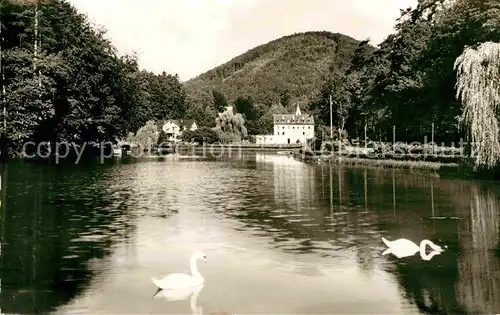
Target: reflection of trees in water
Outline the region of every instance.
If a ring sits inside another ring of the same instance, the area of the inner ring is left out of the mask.
[[[435,256],[431,261],[424,261],[417,255],[409,258],[399,259],[392,257],[390,258],[395,265],[395,272],[404,291],[406,299],[417,306],[421,312],[432,314],[464,314],[465,312],[458,302],[455,293],[455,284],[458,280],[458,272],[455,257],[444,254]]]
[[[406,293],[408,299],[416,304],[421,311],[428,313],[498,313],[500,309],[500,283],[499,279],[500,265],[494,255],[494,251],[498,243],[498,194],[490,188],[483,188],[474,182],[454,181],[445,180],[447,187],[443,187],[443,183],[435,183],[441,193],[449,197],[449,207],[457,208],[457,214],[463,219],[459,221],[439,221],[427,223],[427,229],[431,228],[441,235],[445,234],[443,230],[450,234],[445,241],[451,248],[428,262],[422,261],[417,257],[399,260],[392,257],[400,283]],[[434,211],[438,212],[445,210],[441,205]],[[436,190],[431,197],[436,197]],[[456,235],[456,239],[452,235]]]
[[[45,313],[70,300],[81,292],[94,274],[93,268],[100,267],[99,262],[109,254],[113,243],[123,240],[128,228],[123,209],[108,207],[114,201],[110,198],[108,181],[113,179],[106,167],[97,165],[93,168],[83,168],[66,169],[62,167],[42,166],[25,163],[12,162],[7,165],[2,187],[6,194],[3,199],[1,275],[2,281],[1,299],[2,311],[9,313]]]
[[[493,253],[499,242],[498,236],[499,228],[498,211],[499,207],[498,196],[495,192],[490,189],[483,189],[477,185],[471,185],[470,200],[469,198],[471,215],[464,222],[463,231],[460,235],[463,250],[459,262],[459,269],[460,279],[457,285],[457,294],[461,302],[470,312],[491,314],[500,312],[500,263]]]
[[[463,252],[458,266],[456,252],[459,247],[472,248],[480,246],[470,244],[486,244],[489,249],[494,248],[497,222],[494,211],[497,197],[489,190],[479,191],[475,182],[442,179],[391,170],[345,170],[338,172],[339,167],[335,164],[331,169],[327,166],[286,163],[280,164],[281,156],[268,161],[258,160],[256,166],[233,163],[227,164],[234,169],[224,175],[213,175],[222,183],[208,191],[215,205],[221,205],[220,213],[245,223],[242,230],[268,238],[271,244],[280,250],[331,256],[340,253],[355,253],[358,264],[364,270],[386,258],[378,258],[382,248],[380,233],[392,239],[403,237],[419,242],[424,237],[449,245],[449,250],[429,261],[423,261],[417,256],[400,260],[389,258],[401,285],[408,298],[424,312],[433,313],[465,313],[464,308],[468,310],[491,311],[494,307],[487,308],[498,294],[493,271],[499,270],[496,264],[484,254]],[[442,217],[460,216],[462,220],[430,220],[434,215]],[[485,287],[490,289],[490,296],[478,289]],[[478,274],[484,274],[484,278],[478,278]],[[248,172],[250,167],[256,172]],[[469,200],[474,200],[472,208]]]
[[[430,261],[422,261],[418,256],[400,260],[393,258],[396,273],[409,301],[415,304],[424,313],[452,313],[483,312],[490,313],[500,311],[498,306],[493,307],[494,298],[499,297],[498,278],[491,274],[499,271],[498,262],[494,259],[492,250],[498,242],[497,195],[491,191],[480,193],[476,184],[457,180],[445,180],[404,172],[376,170],[369,171],[370,183],[361,189],[360,184],[362,171],[351,170],[344,173],[349,180],[341,182],[343,188],[352,190],[341,203],[347,204],[358,221],[362,211],[352,211],[354,207],[360,207],[362,191],[369,198],[365,212],[373,212],[373,220],[366,223],[368,230],[381,228],[394,238],[405,237],[419,241],[423,238],[438,238],[450,246],[450,250],[435,257]],[[487,244],[487,254],[464,252],[458,265],[456,252],[461,244],[465,247],[463,236],[459,239],[458,234],[464,235],[470,235],[469,243],[477,244]],[[373,240],[367,237],[365,243],[358,241],[356,247],[358,264],[363,265],[364,260],[378,254],[370,255],[370,244],[379,242],[378,236]],[[359,230],[364,230],[364,226],[355,227],[356,221],[351,221],[350,226],[354,228],[350,235],[357,239],[361,239]],[[459,207],[452,205],[458,200],[466,200],[467,205]],[[462,294],[456,294],[459,287],[468,291]],[[474,225],[460,226],[460,222],[470,222]],[[434,215],[446,219],[433,221]],[[457,217],[463,217],[460,221],[448,218]],[[471,208],[469,204],[471,199],[475,201]],[[391,205],[394,209],[394,214],[389,210]],[[464,269],[464,264],[470,269]]]
[[[261,230],[260,235],[269,238],[274,246],[284,251],[298,253],[313,253],[330,257],[340,253],[336,250],[355,249],[359,265],[362,269],[371,270],[374,265],[374,259],[379,249],[380,241],[375,226],[375,214],[368,210],[368,173],[350,172],[335,165],[309,165],[282,156],[257,154],[258,170],[270,171],[269,180],[261,185],[252,185],[243,189],[247,192],[242,198],[249,200],[241,203],[245,207],[225,214],[247,223],[246,228],[250,231]],[[257,196],[268,196],[270,188],[274,199],[255,198]]]
[[[391,239],[396,239],[401,237],[409,239],[419,244],[422,239],[436,238],[436,236],[446,233],[446,244],[459,242],[453,238],[456,234],[456,222],[448,220],[435,222],[428,219],[434,216],[435,211],[439,211],[443,201],[448,203],[447,194],[440,198],[435,197],[446,190],[439,181],[425,176],[391,170],[391,175],[382,185],[391,189],[392,200],[391,207],[394,215],[385,217],[391,224],[385,226],[387,235],[391,235]],[[394,267],[393,271],[396,275],[407,300],[418,307],[421,312],[431,314],[447,313],[458,314],[465,312],[458,302],[455,293],[455,284],[458,280],[458,272],[455,255],[449,252],[435,256],[429,261],[422,260],[419,254],[414,256],[400,259],[392,256],[386,256]],[[441,212],[447,213],[447,209],[441,209]],[[385,220],[382,216],[378,220]]]
[[[255,185],[245,188],[247,201],[241,203],[244,207],[228,214],[247,223],[246,229],[251,231],[262,230],[259,235],[270,238],[275,246],[281,250],[299,253],[314,253],[324,256],[335,256],[342,253],[354,252],[359,267],[363,270],[372,270],[381,251],[380,230],[395,229],[400,224],[387,226],[379,223],[385,220],[394,220],[394,213],[392,207],[394,194],[398,194],[401,207],[406,207],[405,199],[414,194],[421,195],[426,203],[431,192],[428,179],[418,179],[414,174],[389,171],[358,169],[351,169],[336,165],[309,165],[275,155],[258,155],[259,169],[272,171],[272,180],[263,185]],[[406,214],[411,230],[419,230],[425,226],[420,219],[422,214],[422,201],[411,206],[418,211]],[[271,200],[254,197],[268,194],[270,184],[275,198]],[[392,173],[398,176],[396,186]],[[405,178],[403,187],[399,183]],[[421,230],[417,234],[426,235]],[[424,205],[431,209],[431,204]]]
[[[160,162],[147,162],[139,165],[133,169],[133,174],[126,183],[120,182],[116,183],[118,191],[131,195],[133,194],[133,198],[128,199],[127,207],[134,207],[135,211],[138,215],[144,215],[156,217],[166,217],[179,210],[179,196],[181,191],[192,176],[196,176],[198,174],[190,174],[190,169],[186,168],[184,174],[179,177],[179,172],[175,173],[170,171],[166,172],[164,163]],[[183,162],[177,161],[172,161],[170,167],[177,169]],[[168,185],[168,183],[174,181],[179,184],[176,185]],[[126,184],[128,189],[123,189]]]

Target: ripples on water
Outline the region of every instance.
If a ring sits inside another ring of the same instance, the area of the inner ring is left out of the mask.
[[[210,261],[199,267],[207,282],[196,301],[204,312],[261,313],[494,313],[500,311],[500,291],[498,254],[498,188],[489,184],[445,179],[390,170],[370,169],[350,169],[336,166],[304,164],[285,156],[256,153],[238,157],[194,161],[184,160],[117,162],[112,165],[92,165],[69,167],[41,166],[19,163],[8,164],[2,171],[2,277],[1,306],[4,313],[138,313],[190,313],[189,302],[168,302],[151,298],[155,288],[150,282],[150,276],[187,270],[190,253],[198,248],[206,251]],[[401,259],[380,255],[384,248],[380,236],[393,240],[402,237],[418,242],[426,238],[448,247],[447,251],[425,262],[417,256]]]

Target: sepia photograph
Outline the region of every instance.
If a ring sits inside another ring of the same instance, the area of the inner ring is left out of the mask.
[[[500,12],[500,0],[0,0],[0,314],[194,314],[199,315],[434,314],[500,314]]]

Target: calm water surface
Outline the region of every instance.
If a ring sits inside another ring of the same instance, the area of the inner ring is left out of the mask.
[[[137,162],[117,161],[109,165],[47,166],[11,162],[2,169],[1,306],[3,313],[107,314],[237,313],[242,314],[353,314],[500,313],[500,270],[498,250],[498,221],[499,189],[491,184],[438,178],[401,171],[304,164],[286,156],[253,153],[240,157],[229,157],[212,160],[149,160]],[[197,263],[206,283],[197,296],[174,302],[166,300],[161,294],[152,298],[156,290],[150,279],[172,272],[189,272],[189,259],[192,252],[199,249],[207,253],[208,261]],[[381,255],[385,248],[381,235],[391,240],[404,237],[417,242],[426,238],[449,248],[429,261],[421,260],[420,255],[399,259],[391,255]]]

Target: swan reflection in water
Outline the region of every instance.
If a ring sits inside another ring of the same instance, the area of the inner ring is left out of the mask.
[[[393,241],[389,241],[382,236],[382,240],[388,248],[381,254],[383,255],[392,254],[398,258],[400,258],[412,256],[419,252],[422,259],[427,261],[431,260],[434,256],[438,255],[444,251],[443,248],[435,244],[431,241],[426,239],[421,241],[420,246],[409,240],[403,238]],[[433,250],[427,255],[426,249],[427,245]]]
[[[204,286],[204,283],[194,286],[181,287],[169,289],[160,289],[159,287],[153,296],[154,299],[163,299],[170,302],[188,300],[186,299],[190,298],[190,306],[192,314],[202,314],[202,308],[197,306],[197,299],[200,293]]]

